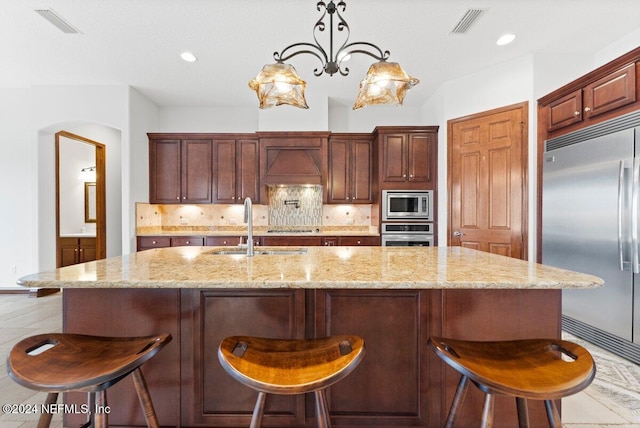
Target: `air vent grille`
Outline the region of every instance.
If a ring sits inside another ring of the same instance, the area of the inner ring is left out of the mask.
[[[81,33],[78,29],[73,26],[64,19],[57,13],[52,9],[39,9],[34,11],[44,18],[64,33],[69,34],[77,34]]]
[[[451,31],[452,34],[465,34],[469,29],[486,10],[487,9],[468,9]]]

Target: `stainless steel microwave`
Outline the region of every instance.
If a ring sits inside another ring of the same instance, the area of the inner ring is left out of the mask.
[[[434,214],[433,197],[433,190],[428,190],[422,191],[382,190],[382,218],[384,221],[395,220],[410,220],[433,221]]]

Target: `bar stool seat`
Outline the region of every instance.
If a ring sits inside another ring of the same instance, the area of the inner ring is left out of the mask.
[[[470,379],[485,395],[482,422],[482,427],[491,427],[493,419],[494,396],[498,394],[513,396],[516,400],[520,427],[529,427],[527,399],[544,400],[550,427],[562,428],[561,421],[554,400],[577,393],[587,387],[595,378],[596,368],[592,356],[585,348],[572,342],[553,339],[536,339],[484,342],[465,341],[438,337],[431,337],[429,343],[437,355],[462,375],[445,426],[452,427],[465,395]]]
[[[170,334],[141,337],[105,337],[71,334],[42,334],[29,337],[17,343],[10,351],[7,362],[7,370],[10,377],[20,385],[33,390],[48,392],[45,404],[51,405],[57,402],[58,393],[72,391],[89,392],[97,407],[106,406],[106,389],[118,382],[125,377],[132,373],[135,387],[149,427],[157,427],[158,423],[153,406],[140,366],[152,357],[172,339]],[[96,427],[107,427],[107,412],[98,412],[90,415],[87,425],[94,423]],[[37,428],[49,427],[52,414],[42,413]]]
[[[343,335],[316,339],[302,340],[273,339],[244,336],[234,336],[225,338],[219,346],[218,355],[221,365],[234,379],[258,392],[258,397],[251,420],[250,428],[258,428],[261,424],[267,394],[293,395],[314,392],[316,404],[316,417],[319,428],[329,428],[331,424],[324,390],[344,378],[356,368],[364,356],[365,351],[363,338],[352,335]]]

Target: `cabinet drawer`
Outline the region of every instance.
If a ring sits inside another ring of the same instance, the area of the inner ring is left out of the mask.
[[[204,237],[171,237],[171,247],[182,246],[204,246]]]
[[[240,241],[240,236],[209,236],[205,238],[205,246],[237,246]]]
[[[340,246],[380,246],[380,238],[372,236],[362,236],[358,237],[354,236],[352,237],[344,236],[340,238]]]
[[[138,237],[138,249],[140,250],[144,249],[170,247],[171,245],[171,239],[168,237],[156,237],[149,236],[145,237]]]

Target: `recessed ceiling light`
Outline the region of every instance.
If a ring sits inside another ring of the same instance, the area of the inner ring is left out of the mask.
[[[514,34],[512,34],[508,33],[501,36],[496,42],[497,45],[500,46],[506,45],[514,41],[516,37]]]
[[[193,62],[197,61],[197,57],[195,55],[190,52],[183,52],[182,54],[181,52],[181,57],[184,61],[189,62]]]

